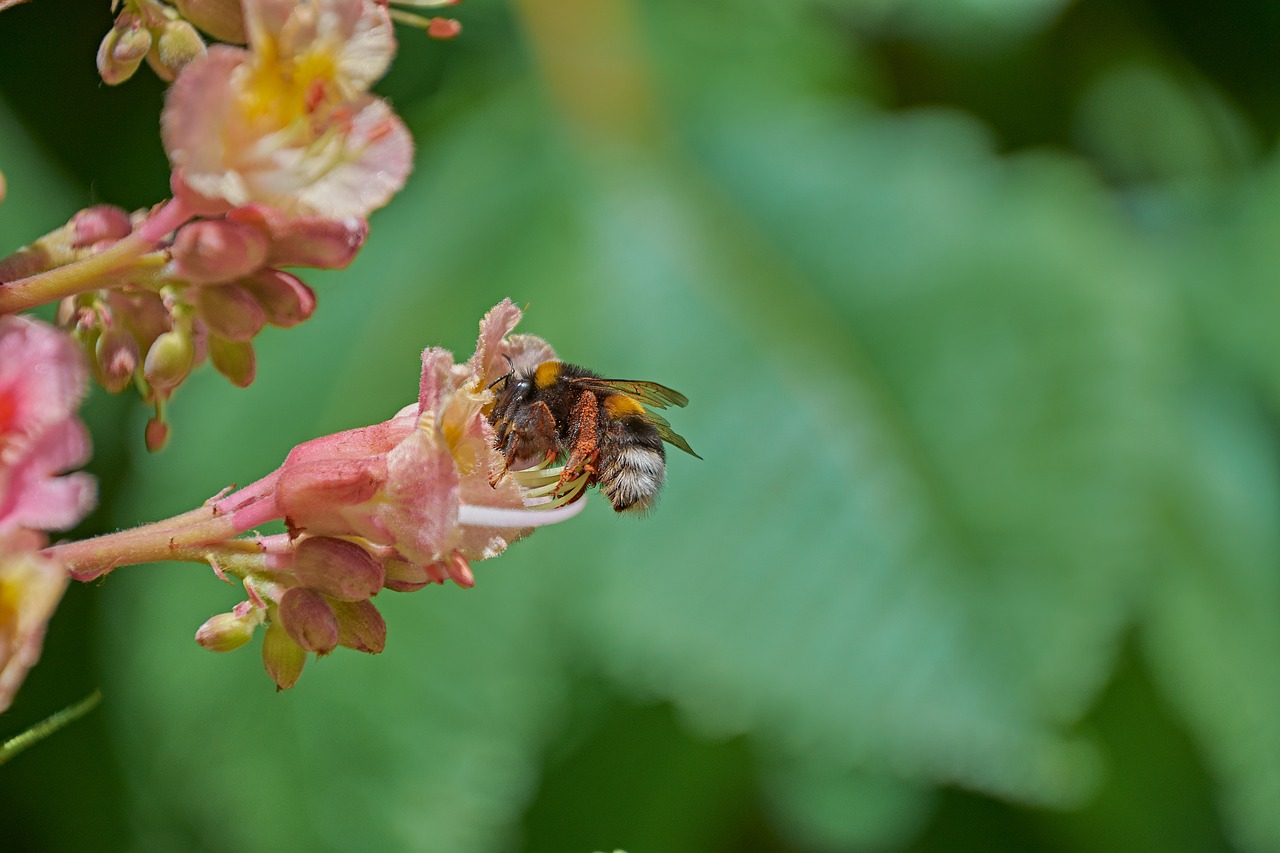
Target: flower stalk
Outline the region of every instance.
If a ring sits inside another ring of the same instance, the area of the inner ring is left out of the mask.
[[[194,217],[195,211],[182,200],[175,198],[165,203],[129,235],[103,250],[63,265],[8,282],[0,282],[0,315],[14,313],[108,286],[112,278],[127,273],[147,255],[153,251],[164,238]]]

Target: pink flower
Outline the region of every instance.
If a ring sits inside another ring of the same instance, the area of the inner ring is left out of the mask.
[[[87,373],[82,354],[69,336],[40,321],[22,316],[0,316],[0,533],[20,528],[44,530],[63,529],[75,525],[92,507],[95,496],[94,480],[86,474],[57,475],[83,464],[90,457],[90,437],[75,412],[85,392]]]
[[[0,713],[8,708],[27,673],[38,660],[46,627],[69,581],[68,575],[61,563],[38,552],[45,542],[42,535],[26,530],[0,531]]]
[[[536,525],[560,519],[557,512],[530,512],[516,478],[501,476],[504,461],[494,448],[494,432],[484,413],[493,398],[487,386],[507,369],[505,357],[516,349],[553,357],[550,347],[533,336],[507,337],[522,315],[507,299],[483,318],[476,353],[466,365],[455,364],[449,352],[434,347],[425,351],[418,401],[385,422],[312,440],[296,447],[278,470],[260,482],[223,499],[215,506],[219,512],[231,514],[237,528],[246,531],[274,518],[284,518],[295,535],[360,538],[387,559],[407,564],[432,577],[470,578],[467,562],[494,557]],[[575,514],[581,506],[573,506],[565,514]]]
[[[385,204],[402,186],[411,167],[412,140],[404,125],[385,102],[366,92],[384,73],[396,51],[389,13],[372,0],[244,0],[249,50],[221,45],[184,67],[170,90],[162,119],[162,138],[175,172],[175,188],[201,209],[261,203],[291,215],[316,215],[328,218],[362,217]]]

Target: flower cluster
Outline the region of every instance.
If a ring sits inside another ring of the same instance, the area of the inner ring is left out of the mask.
[[[113,392],[134,385],[156,409],[146,431],[147,447],[158,450],[168,439],[165,411],[169,399],[195,366],[207,359],[236,386],[250,385],[257,370],[252,340],[267,325],[289,327],[308,319],[315,307],[315,294],[285,267],[343,268],[353,260],[369,233],[366,217],[401,189],[411,167],[413,144],[407,129],[386,103],[366,91],[389,67],[396,45],[388,10],[374,0],[193,0],[173,8],[153,0],[127,0],[102,51],[117,60],[126,53],[135,68],[143,56],[177,74],[162,114],[162,136],[172,167],[173,200],[133,216],[106,204],[81,211],[66,225],[0,262],[0,315],[61,298],[60,321],[86,346],[97,381]],[[163,46],[171,31],[188,32],[200,45],[177,66]],[[184,16],[215,36],[247,42],[246,48],[218,44],[207,51]]]
[[[132,214],[108,204],[86,208],[61,227],[0,261],[0,711],[6,707],[39,653],[43,631],[70,577],[88,581],[124,565],[168,559],[208,564],[222,579],[238,578],[247,599],[201,625],[195,639],[216,652],[241,647],[263,625],[263,663],[281,690],[295,684],[309,655],[325,655],[342,646],[373,654],[384,649],[387,627],[372,600],[384,589],[405,593],[450,580],[466,588],[476,583],[471,564],[494,556],[535,527],[571,518],[584,504],[552,500],[507,466],[495,449],[491,386],[512,360],[552,360],[551,347],[533,336],[510,336],[521,312],[507,299],[483,318],[476,353],[463,365],[439,348],[424,351],[418,400],[384,422],[302,443],[270,476],[173,518],[89,540],[48,545],[46,532],[75,525],[94,503],[94,482],[85,474],[66,473],[87,461],[90,439],[76,415],[90,373],[110,392],[133,386],[157,409],[145,435],[152,450],[166,443],[165,406],[194,367],[206,359],[237,386],[249,385],[257,372],[253,341],[266,325],[289,327],[308,319],[316,307],[315,293],[287,268],[346,268],[366,241],[369,215],[401,189],[413,163],[412,137],[386,102],[368,92],[395,56],[392,20],[409,22],[442,39],[457,34],[457,22],[390,9],[387,0],[125,0],[98,53],[99,71],[109,85],[127,80],[145,60],[170,86],[161,117],[163,143],[171,165],[172,200]],[[56,302],[62,330],[16,313]],[[255,529],[280,519],[287,532],[261,537]],[[454,0],[400,0],[412,7],[449,6]],[[207,46],[197,29],[230,44]]]
[[[158,449],[168,436],[163,413],[169,397],[206,355],[217,370],[240,388],[251,384],[257,371],[252,341],[266,324],[289,328],[309,318],[315,307],[314,291],[280,267],[344,268],[353,258],[367,236],[367,223],[362,219],[332,220],[283,216],[269,208],[251,205],[186,224],[157,247],[149,263],[138,263],[111,286],[64,298],[58,318],[86,346],[98,382],[114,393],[133,385],[157,408],[145,434],[149,449]],[[116,207],[100,206],[80,212],[67,227],[69,250],[90,253],[103,250],[132,233],[135,219]]]
[[[241,578],[247,598],[229,612],[212,617],[197,631],[197,641],[211,650],[226,651],[245,645],[259,625],[267,626],[262,650],[267,671],[282,690],[296,683],[308,654],[324,655],[341,646],[376,654],[385,644],[386,626],[371,600],[383,589],[406,592],[451,580],[465,588],[475,584],[471,563],[494,557],[533,528],[573,517],[584,502],[551,509],[537,507],[550,499],[529,497],[517,476],[507,476],[487,414],[494,400],[489,385],[505,372],[508,358],[523,362],[554,359],[548,344],[530,335],[509,335],[522,313],[506,299],[482,319],[476,352],[466,364],[455,364],[449,352],[434,347],[423,352],[418,400],[383,422],[315,439],[295,447],[277,470],[249,486],[213,500],[202,510],[152,528],[115,535],[129,561],[169,558],[209,563],[220,576]],[[97,578],[119,564],[108,538],[54,548],[80,580]],[[262,537],[236,538],[274,520],[284,520],[288,533]]]
[[[46,624],[61,597],[68,577],[60,561],[39,551],[46,543],[44,531],[68,528],[77,523],[94,504],[95,484],[87,474],[62,474],[86,462],[90,447],[88,434],[75,413],[88,381],[81,354],[65,335],[38,320],[20,317],[0,317],[0,712],[7,708],[27,671],[38,659]]]

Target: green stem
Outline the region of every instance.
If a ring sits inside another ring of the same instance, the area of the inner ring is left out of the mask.
[[[29,747],[82,717],[94,708],[101,701],[101,692],[96,690],[83,700],[54,714],[23,732],[5,741],[0,747],[0,764],[4,764],[15,756]]]
[[[0,315],[18,312],[103,286],[103,282],[128,270],[144,256],[150,253],[164,237],[191,219],[195,214],[177,198],[167,202],[131,234],[104,250],[65,265],[9,282],[0,283]]]

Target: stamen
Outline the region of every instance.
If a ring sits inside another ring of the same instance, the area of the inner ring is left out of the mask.
[[[567,503],[571,502],[582,493],[590,476],[589,472],[585,472],[568,483],[569,488],[564,494],[546,503],[537,504],[535,508],[540,511],[544,511],[562,506]]]
[[[585,508],[586,500],[585,499],[554,509],[514,509],[463,505],[459,507],[459,523],[465,526],[477,527],[526,528],[546,526],[573,518]]]

